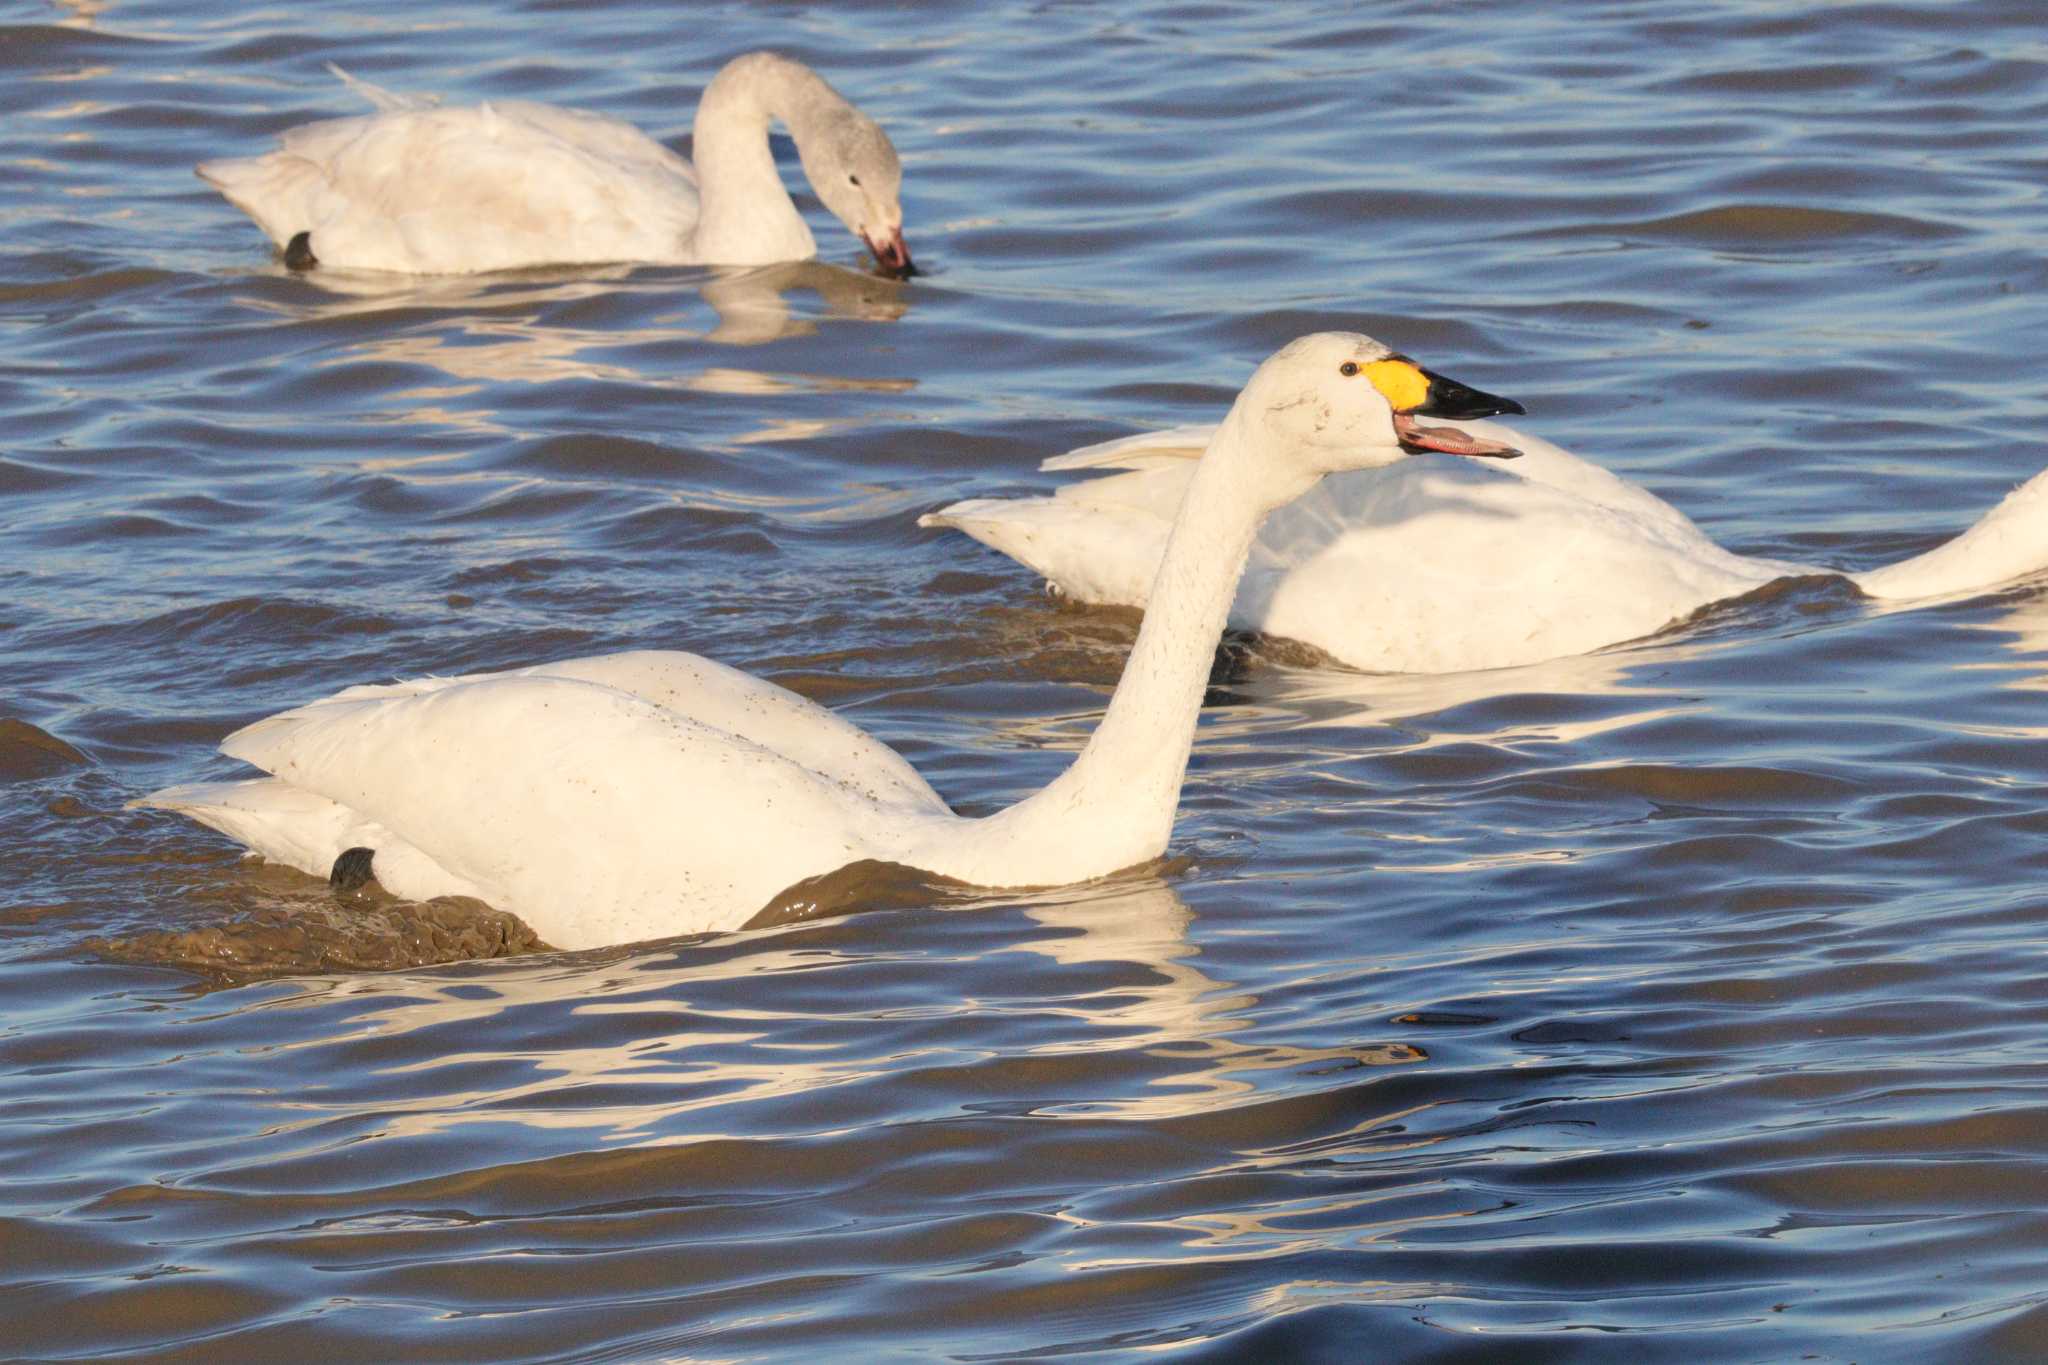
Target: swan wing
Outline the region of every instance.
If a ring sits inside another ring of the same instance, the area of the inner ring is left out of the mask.
[[[519,915],[549,944],[570,948],[737,927],[788,885],[872,855],[878,832],[931,811],[877,802],[875,792],[814,770],[780,752],[611,686],[567,676],[522,671],[331,699],[262,720],[227,737],[222,750],[397,835],[492,905]]]
[[[328,266],[430,273],[462,273],[550,263],[683,259],[699,211],[694,176],[686,162],[630,125],[601,115],[510,100],[462,108],[406,108],[306,125],[283,133],[279,149],[264,156],[206,162],[198,170],[280,244],[308,231],[315,256]]]
[[[1598,505],[1609,506],[1654,523],[1690,528],[1692,523],[1674,507],[1643,488],[1540,437],[1531,435],[1504,424],[1486,420],[1441,421],[1436,424],[1465,430],[1522,451],[1520,458],[1493,466],[1494,472],[1554,488]],[[1215,424],[1185,426],[1140,434],[1083,447],[1043,461],[1039,469],[1050,472],[1090,469],[1167,470],[1177,462],[1197,460],[1215,435]]]
[[[827,708],[764,679],[695,654],[681,651],[639,650],[548,662],[515,670],[354,686],[324,700],[332,702],[373,700],[412,696],[501,677],[553,677],[580,681],[621,691],[676,715],[750,741],[868,795],[874,802],[946,809],[942,800],[902,755]]]
[[[1212,423],[1148,432],[1082,447],[1044,460],[1039,467],[1048,472],[1093,468],[1151,469],[1171,462],[1196,460],[1203,454],[1217,431],[1217,424]]]
[[[1337,476],[1270,519],[1259,538],[1232,614],[1245,627],[1307,641],[1353,667],[1388,672],[1453,672],[1512,666],[1581,653],[1650,634],[1716,600],[1751,590],[1798,567],[1736,557],[1715,545],[1679,514],[1644,516],[1537,481],[1514,478],[1475,464],[1416,459],[1389,468]]]
[[[1339,473],[1268,519],[1255,544],[1229,618],[1233,626],[1305,641],[1353,667],[1386,672],[1447,672],[1510,666],[1578,653],[1649,634],[1709,603],[1805,568],[1733,555],[1662,499],[1549,443],[1492,422],[1456,424],[1525,450],[1524,458],[1495,464],[1418,458],[1384,468]],[[927,524],[955,527],[1024,563],[1078,600],[1143,606],[1194,464],[1167,452],[1192,447],[1202,428],[1106,443],[1077,466],[1121,471],[1063,487],[1051,497],[959,503],[926,517]]]
[[[1477,421],[1456,424],[1508,441],[1524,450],[1524,457],[1506,464],[1503,471],[1558,490],[1619,515],[1634,534],[1661,542],[1673,560],[1666,565],[1674,575],[1689,573],[1705,592],[1731,583],[1730,591],[1743,591],[1771,578],[1834,572],[1793,562],[1736,556],[1712,542],[1682,513],[1647,490],[1543,440],[1516,433],[1496,423]],[[2015,489],[1970,529],[1934,549],[1887,567],[1845,575],[1868,596],[1889,599],[1941,596],[1987,589],[2048,567],[2048,470]],[[1634,558],[1615,567],[1641,567]]]

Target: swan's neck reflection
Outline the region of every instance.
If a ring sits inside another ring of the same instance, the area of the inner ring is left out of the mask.
[[[719,323],[703,337],[706,341],[735,346],[755,345],[816,331],[814,319],[793,315],[787,295],[798,292],[811,292],[823,303],[823,312],[812,316],[839,321],[895,322],[909,310],[909,290],[900,282],[815,261],[797,261],[747,269],[723,268],[699,286],[699,292],[717,315]]]

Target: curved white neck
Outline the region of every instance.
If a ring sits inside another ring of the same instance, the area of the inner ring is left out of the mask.
[[[1260,470],[1242,411],[1235,407],[1200,460],[1172,529],[1133,651],[1100,725],[1073,764],[1048,787],[1008,810],[938,832],[912,860],[915,865],[985,886],[1049,885],[1091,879],[1158,857],[1168,843],[1213,658],[1253,541],[1267,512],[1307,488],[1307,482],[1278,496],[1270,472]]]
[[[770,123],[779,119],[800,142],[830,109],[843,103],[823,80],[801,64],[763,53],[737,59],[719,72],[701,96],[693,127],[692,160],[698,176],[700,207],[690,253],[703,263],[742,265],[811,258],[816,250],[814,238],[795,206],[775,165],[769,142]]]
[[[2048,560],[2048,471],[2043,471],[2009,494],[1973,527],[1937,548],[1889,566],[1848,576],[1865,594],[1878,598],[1904,598],[1942,595],[1986,588],[2037,570]]]

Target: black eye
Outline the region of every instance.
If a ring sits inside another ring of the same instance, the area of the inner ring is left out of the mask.
[[[1347,360],[1340,365],[1339,372],[1343,377],[1352,377],[1358,375],[1360,367],[1356,362]]]
[[[860,181],[857,175],[850,173],[848,178],[850,183],[856,187],[860,186]]]

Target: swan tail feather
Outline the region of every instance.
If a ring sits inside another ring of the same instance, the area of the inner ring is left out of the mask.
[[[957,530],[1051,578],[1051,565],[1039,535],[1042,510],[1051,505],[1051,499],[1005,499],[985,498],[960,501],[920,517],[919,526]]]
[[[986,498],[961,501],[920,517],[919,526],[957,530],[1040,571],[1042,555],[1036,554],[1053,504],[1053,499],[1006,499]]]
[[[273,778],[191,783],[165,788],[129,803],[129,807],[170,810],[224,834],[270,862],[282,863],[314,876],[328,877],[336,857],[347,848],[360,843],[361,819],[343,806]]]
[[[938,529],[958,529],[973,535],[969,525],[996,513],[998,509],[1006,509],[1016,505],[1013,500],[985,498],[964,500],[922,515],[917,522],[920,527]]]
[[[976,499],[954,504],[920,518],[920,525],[956,529],[1020,563],[1045,578],[1059,593],[1086,603],[1143,605],[1164,552],[1167,524],[1141,512],[1113,507],[1077,509],[1058,497],[1017,499]]]
[[[314,226],[315,207],[327,190],[327,178],[315,163],[285,151],[277,151],[256,157],[218,159],[196,165],[195,173],[253,220],[277,248],[285,249],[294,237]]]

